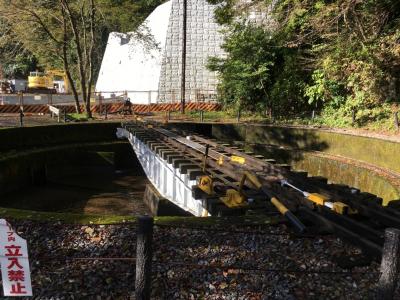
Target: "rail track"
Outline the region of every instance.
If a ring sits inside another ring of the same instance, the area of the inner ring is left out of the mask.
[[[193,197],[202,201],[206,215],[229,215],[282,213],[298,231],[310,233],[332,233],[359,247],[368,258],[381,258],[384,239],[384,230],[389,227],[400,229],[400,201],[393,201],[387,206],[382,206],[382,200],[374,195],[343,185],[329,184],[326,178],[316,177],[308,177],[306,172],[293,172],[288,165],[277,164],[274,160],[252,153],[231,145],[190,132],[168,130],[160,124],[152,124],[141,121],[132,123],[123,123],[122,127],[148,146],[156,154],[183,173],[188,173],[192,180],[197,179],[197,185],[192,187]]]

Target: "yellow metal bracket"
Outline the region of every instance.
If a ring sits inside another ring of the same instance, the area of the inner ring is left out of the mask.
[[[230,157],[232,162],[235,162],[240,164],[244,164],[246,160],[244,159],[246,158],[239,156],[233,155]]]
[[[353,210],[351,207],[346,204],[342,202],[334,202],[333,205],[332,210],[339,214],[347,215],[350,214],[357,214],[357,210]]]
[[[247,205],[246,197],[239,192],[234,189],[228,189],[225,196],[220,198],[221,200],[227,207],[232,208],[239,207],[243,207]]]
[[[206,175],[202,176],[198,179],[198,187],[203,191],[209,195],[211,195],[214,193],[213,188],[213,180],[210,176]]]
[[[260,188],[261,184],[258,179],[255,175],[247,171],[245,171],[239,183],[239,185],[238,190],[232,189],[228,189],[225,196],[221,198],[225,205],[229,207],[242,207],[247,205],[247,197],[244,195],[243,190],[244,185],[246,181],[247,180],[248,180],[258,188]]]
[[[326,197],[320,194],[316,193],[311,193],[307,195],[306,199],[307,199],[315,203],[316,204],[321,205],[323,206],[329,199]]]

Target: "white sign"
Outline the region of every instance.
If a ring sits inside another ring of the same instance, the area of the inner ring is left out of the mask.
[[[59,109],[53,106],[49,105],[48,105],[50,112],[55,113],[53,114],[59,115],[60,111]]]
[[[32,291],[29,265],[27,244],[26,240],[17,235],[13,230],[10,224],[4,219],[0,219],[0,260],[2,277],[4,296],[32,296]]]

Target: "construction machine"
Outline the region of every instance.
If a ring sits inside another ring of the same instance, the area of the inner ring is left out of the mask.
[[[69,93],[69,82],[67,77],[64,71],[58,70],[48,70],[44,72],[33,71],[35,72],[30,72],[30,75],[28,77],[28,86],[26,92],[31,93],[55,93],[60,92],[60,88],[57,90],[57,84],[55,81],[55,77],[61,77],[64,83],[64,93]]]

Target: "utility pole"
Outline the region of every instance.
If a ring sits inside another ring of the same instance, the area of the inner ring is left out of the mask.
[[[182,67],[181,74],[182,72],[181,79],[181,113],[184,114],[185,112],[185,102],[186,82],[186,52],[187,24],[187,0],[183,0],[183,14],[182,35]]]

